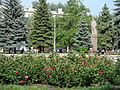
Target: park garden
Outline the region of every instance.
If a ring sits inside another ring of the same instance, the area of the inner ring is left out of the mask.
[[[93,16],[89,14],[90,10],[79,0],[68,0],[66,5],[61,3],[57,4],[49,4],[44,0],[33,1],[33,7],[35,10],[34,14],[29,18],[24,17],[24,11],[22,6],[19,0],[4,0],[0,2],[1,6],[0,11],[0,48],[2,51],[0,57],[0,89],[5,89],[21,90],[19,88],[25,89],[24,87],[29,90],[43,90],[48,88],[40,87],[33,87],[39,85],[43,85],[47,86],[52,89],[56,89],[65,88],[70,89],[74,88],[73,90],[77,89],[80,90],[94,90],[95,87],[98,90],[100,89],[105,90],[109,89],[114,88],[120,85],[120,60],[119,58],[115,61],[112,59],[99,55],[96,49],[91,55],[90,48],[93,48],[91,37],[91,21],[95,20],[97,24],[96,28],[98,33],[97,34],[97,49],[102,49],[105,51],[117,51],[119,57],[120,43],[120,19],[119,15],[120,5],[120,0],[114,0],[114,4],[116,7],[114,10],[115,13],[110,13],[109,9],[105,3],[102,9],[99,16]],[[52,15],[50,11],[59,9],[57,8],[62,8],[64,13],[63,15]],[[60,56],[57,52],[57,48],[61,48],[66,50],[67,55]],[[20,47],[27,47],[30,49],[25,52],[23,48]],[[36,50],[35,49],[39,51],[37,53],[32,50]],[[41,55],[41,53],[46,53],[48,54]],[[17,84],[19,86],[13,86]],[[111,54],[116,54],[115,52]]]

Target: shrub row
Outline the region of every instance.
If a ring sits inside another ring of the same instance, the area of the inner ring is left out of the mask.
[[[107,83],[118,85],[120,84],[120,64],[119,60],[115,65],[111,60],[109,60],[106,58],[95,56],[94,58],[93,56],[85,57],[84,58],[81,56],[69,55],[64,57],[60,57],[56,55],[50,55],[49,57],[39,56],[34,56],[29,55],[25,56],[21,56],[17,57],[13,56],[8,57],[6,56],[0,56],[0,83],[3,84],[10,84],[23,85],[27,85],[39,83],[43,83],[61,87],[71,87],[84,86],[99,85],[103,85]]]

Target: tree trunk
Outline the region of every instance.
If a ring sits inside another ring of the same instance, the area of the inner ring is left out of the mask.
[[[16,47],[14,47],[13,52],[14,50],[14,54],[16,54]]]
[[[43,54],[44,52],[44,45],[43,47]]]
[[[38,52],[39,53],[41,53],[42,49],[41,45]]]

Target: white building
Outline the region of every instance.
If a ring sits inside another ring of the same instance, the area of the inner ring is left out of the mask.
[[[24,8],[25,16],[25,17],[29,17],[34,13],[35,9],[32,8],[32,6],[27,7],[29,8]]]
[[[29,7],[24,9],[25,15],[25,17],[30,17],[35,11],[36,10],[31,7],[33,6],[29,6]],[[57,8],[59,9],[56,11],[51,11],[52,15],[56,15],[54,14],[59,15],[63,15],[64,13],[61,8]]]

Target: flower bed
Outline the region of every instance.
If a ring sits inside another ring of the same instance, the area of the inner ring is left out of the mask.
[[[56,55],[52,55],[48,57],[40,56],[33,56],[27,55],[29,56],[12,57],[14,56],[8,57],[4,56],[0,56],[0,83],[3,84],[9,84],[24,85],[28,85],[38,83],[43,83],[50,84],[55,86],[64,87],[71,87],[84,86],[99,85],[103,85],[107,83],[116,84],[120,84],[120,80],[118,78],[120,77],[120,73],[116,72],[119,70],[120,64],[120,63],[114,64],[113,65],[112,61],[106,59],[106,58],[95,56],[97,57],[90,57],[92,56],[86,57],[85,57],[70,55],[64,57],[60,57]]]

